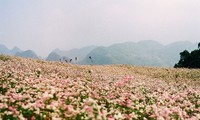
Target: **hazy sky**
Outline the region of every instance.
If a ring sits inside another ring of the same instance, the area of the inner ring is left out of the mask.
[[[0,44],[3,44],[10,48],[17,46],[23,50],[32,49],[39,55],[46,56],[52,49],[59,48],[63,50],[68,50],[74,48],[78,48],[89,45],[108,45],[115,43],[130,41],[136,42],[142,40],[155,40],[165,44],[177,41],[184,41],[186,40],[194,42],[200,41],[200,0],[0,0]]]

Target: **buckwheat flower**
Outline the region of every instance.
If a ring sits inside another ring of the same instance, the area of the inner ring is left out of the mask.
[[[16,110],[16,108],[9,106],[11,107],[8,107],[9,110],[13,112],[17,111]]]
[[[121,113],[120,112],[114,115],[115,120],[116,119],[123,119],[123,117]]]
[[[48,93],[49,92],[45,92],[44,94],[43,92],[43,98],[53,98],[53,95]]]
[[[197,117],[193,116],[192,117],[187,119],[188,120],[199,120]]]
[[[120,87],[124,85],[125,84],[121,81],[117,81],[119,82],[116,82],[115,86],[118,87]]]
[[[110,120],[115,120],[115,118],[111,115],[109,115],[107,119]]]
[[[124,82],[128,82],[134,78],[133,76],[128,76],[123,79]]]
[[[35,116],[33,116],[29,119],[32,120],[36,120]]]
[[[196,113],[197,120],[198,118],[200,120],[200,114],[198,113]]]
[[[182,112],[179,108],[178,114],[181,119],[184,119],[183,116]]]
[[[39,108],[35,108],[35,112],[33,113],[40,114],[40,109]]]
[[[17,109],[13,107],[9,106],[11,107],[8,107],[8,110],[12,111],[14,115],[18,115],[19,114],[19,110],[18,112]]]
[[[158,115],[157,120],[165,120],[162,116],[159,116]]]
[[[21,113],[18,117],[20,120],[26,120]]]
[[[146,106],[146,112],[149,113],[150,113],[152,109],[151,106]]]
[[[0,103],[0,109],[4,108],[6,106],[2,103]]]
[[[160,115],[164,117],[166,120],[170,120],[170,116],[169,116],[172,112],[166,107],[161,109],[163,110],[160,112]]]
[[[90,114],[94,113],[93,112],[93,108],[91,106],[85,105],[84,108],[84,110],[88,112]]]
[[[74,110],[73,106],[71,105],[67,105],[67,109],[69,112],[73,112]]]
[[[47,110],[48,109],[52,109],[52,106],[50,105],[46,105]]]
[[[105,117],[107,113],[107,111],[105,110],[100,110],[99,113],[100,118],[101,117]]]
[[[197,105],[200,105],[200,100],[198,100],[197,103]]]
[[[138,115],[134,112],[131,113],[132,118],[137,119],[138,117]]]
[[[62,120],[62,118],[59,118],[54,116],[53,115],[52,120]]]
[[[52,86],[50,86],[50,93],[53,94],[56,92],[56,88]],[[55,80],[55,82],[56,82],[56,81]]]
[[[53,106],[58,107],[59,105],[58,101],[52,101],[51,104]]]
[[[96,102],[96,101],[90,97],[87,99],[86,98],[84,102],[87,104],[97,103]]]
[[[10,97],[9,102],[14,103],[16,100],[12,98],[11,99]]]
[[[132,103],[133,102],[129,99],[126,100],[126,105],[127,107],[131,107]]]
[[[187,113],[184,111],[182,113],[185,118],[188,118],[189,117]]]

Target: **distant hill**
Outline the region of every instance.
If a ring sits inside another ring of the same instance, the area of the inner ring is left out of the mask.
[[[50,53],[46,59],[46,60],[51,61],[60,61],[61,60],[62,61],[67,60],[71,59],[70,58],[63,56],[62,56],[57,53],[53,51],[53,52]]]
[[[11,51],[12,54],[14,55],[19,52],[22,52],[22,50],[15,46]]]
[[[96,46],[86,46],[88,47],[84,47],[79,49],[74,49],[67,51],[63,51],[59,49],[56,49],[51,52],[48,56],[53,52],[58,54],[60,56],[66,56],[66,58],[70,59],[74,59],[76,56],[78,58],[77,61],[78,62],[83,60],[92,50],[96,48]],[[54,59],[53,57],[52,59]]]
[[[91,62],[93,62],[92,64],[104,65],[109,64],[128,64],[142,66],[164,66],[173,67],[175,63],[177,63],[178,62],[180,57],[179,53],[185,50],[191,51],[195,49],[198,43],[192,43],[187,41],[175,42],[167,45],[163,45],[155,41],[151,40],[144,40],[146,41],[141,41],[136,43],[134,42],[129,42],[114,44],[110,46],[106,47],[102,46],[101,47],[97,46],[89,46],[78,49],[74,49],[67,51],[63,51],[59,49],[56,49],[51,52],[46,59],[46,60],[55,61],[59,61],[59,59],[66,60],[73,59],[72,63],[81,64],[91,64]],[[14,55],[22,57],[36,58],[40,59],[39,58],[35,52],[31,50],[23,51],[18,48],[19,47],[15,47],[11,50],[10,51],[6,46],[2,45],[0,45],[0,54]],[[75,62],[75,57],[79,58]],[[91,57],[92,61],[88,58]]]
[[[34,51],[30,50],[27,50],[22,52],[18,52],[14,55],[27,58],[31,58],[38,59],[38,57]]]
[[[46,59],[46,60],[51,61],[59,61],[61,58],[61,56],[55,52],[51,52]]]
[[[4,45],[0,45],[0,54],[10,55],[14,55],[27,58],[31,58],[38,59],[39,58],[35,52],[31,50],[22,51],[21,49],[15,46],[14,48],[10,50],[11,49],[9,49]]]
[[[0,44],[0,54],[10,54],[10,50],[4,45]]]
[[[179,61],[180,57],[180,52],[183,52],[181,51],[188,49],[186,50],[190,51],[194,50],[197,46],[198,43],[193,44],[193,43],[186,41],[183,41],[179,42],[175,42],[167,45],[163,47],[163,48],[158,51],[157,55],[166,63],[170,66],[172,66],[170,67],[174,66],[174,63],[177,63]]]
[[[13,55],[14,55],[18,52],[22,52],[22,50],[15,46],[12,50],[8,49],[5,45],[0,45],[0,54]]]
[[[196,44],[194,44],[190,42],[178,42],[167,45],[163,45],[155,41],[149,40],[145,41],[142,41],[137,43],[131,42],[129,42],[117,44],[112,45],[108,47],[98,47],[93,50],[86,56],[84,60],[79,63],[84,64],[91,64],[89,57],[90,56],[92,57],[94,65],[95,64],[101,64],[99,65],[108,64],[129,64],[143,66],[173,66],[179,59],[179,53],[185,49],[191,50],[195,48],[196,48]]]

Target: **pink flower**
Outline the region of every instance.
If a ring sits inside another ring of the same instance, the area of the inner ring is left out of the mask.
[[[4,108],[4,104],[2,103],[0,103],[0,109]]]
[[[38,100],[35,102],[35,107],[40,108],[44,108],[45,106],[45,105],[42,101]]]
[[[126,105],[127,107],[131,107],[131,105],[132,101],[130,99],[126,99]]]
[[[165,120],[162,116],[159,116],[158,115],[157,120]]]
[[[34,115],[33,117],[32,115],[31,120],[36,120]]]
[[[84,108],[88,113],[93,113],[93,108],[90,106],[85,105]]]
[[[128,82],[134,78],[133,76],[128,76],[123,79],[124,82]]]
[[[165,109],[164,107],[160,113],[160,115],[166,118],[166,120],[170,120],[170,116],[169,116],[172,112],[167,108],[165,106]]]
[[[115,120],[113,116],[111,115],[109,115],[108,118],[108,120]]]
[[[102,117],[106,116],[106,111],[104,110],[102,110],[98,112],[100,117]]]
[[[124,114],[123,116],[126,118],[124,119],[131,120],[132,116],[129,114]]]
[[[69,112],[73,112],[73,110],[74,110],[72,105],[67,105],[67,109]]]
[[[125,84],[121,81],[117,82],[116,82],[115,86],[119,87],[124,85]]]
[[[10,107],[7,108],[15,114],[15,115],[19,114],[19,113],[16,108],[10,106]]]

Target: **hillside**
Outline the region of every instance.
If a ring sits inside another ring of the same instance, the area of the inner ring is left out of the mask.
[[[0,54],[10,54],[10,53],[9,49],[5,46],[0,44]]]
[[[86,46],[88,47],[84,47],[79,49],[74,49],[67,51],[63,51],[59,49],[56,49],[52,51],[49,55],[52,53],[52,52],[57,54],[61,56],[65,56],[69,59],[74,59],[76,56],[78,58],[76,62],[79,62],[83,60],[88,54],[89,53],[94,49],[97,47],[95,46]]]
[[[38,57],[34,51],[30,50],[25,50],[27,51],[18,52],[14,55],[21,57],[28,58],[38,59]]]
[[[153,119],[200,119],[199,113],[200,107],[200,71],[193,69],[155,68],[157,67],[139,67],[127,65],[92,65],[75,65],[62,62],[53,62],[34,59],[28,59],[17,57],[13,57],[0,55],[0,103],[0,118],[5,119],[24,119],[22,118],[35,119],[105,119],[111,120],[116,119]]]
[[[143,66],[165,66],[172,67],[179,59],[180,58],[179,53],[186,49],[191,50],[195,49],[197,45],[190,42],[185,41],[172,43],[167,45],[163,45],[155,41],[151,40],[144,40],[146,41],[137,42],[139,43],[130,42],[115,44],[112,45],[107,47],[98,47],[93,50],[86,56],[84,60],[79,63],[84,64],[91,64],[89,59],[87,57],[92,56],[95,65],[96,64],[100,65],[117,64],[125,64]]]
[[[22,50],[21,50],[17,47],[15,46],[12,50],[8,49],[5,45],[0,44],[0,54],[13,55],[14,55],[18,52],[22,52]]]
[[[59,60],[63,57],[59,55],[55,52],[51,52],[46,59],[46,60],[51,61],[61,61]]]

